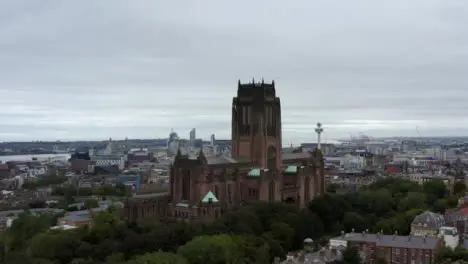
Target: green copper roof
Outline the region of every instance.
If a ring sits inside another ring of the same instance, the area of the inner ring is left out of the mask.
[[[289,166],[285,169],[284,173],[288,173],[293,174],[297,173],[299,168],[304,168],[304,166]]]
[[[178,203],[177,202],[176,206],[181,207],[189,207],[188,201],[182,201]]]
[[[284,172],[287,173],[297,173],[298,169],[298,166],[288,166],[285,170]]]
[[[253,168],[248,172],[248,176],[253,177],[259,177],[262,169],[258,168]],[[264,169],[264,171],[268,171],[268,169]]]
[[[210,201],[211,199],[211,202],[218,202],[218,200],[214,194],[213,192],[209,191],[206,195],[202,200],[202,202],[206,203]]]

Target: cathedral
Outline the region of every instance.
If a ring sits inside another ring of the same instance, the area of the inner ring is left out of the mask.
[[[324,168],[323,158],[319,149],[311,152],[282,153],[281,105],[280,98],[276,96],[275,82],[269,83],[244,83],[238,82],[237,96],[232,99],[232,153],[231,157],[223,156],[205,156],[202,151],[195,157],[178,151],[174,159],[170,177],[170,188],[169,193],[150,198],[148,196],[130,199],[127,203],[126,210],[127,216],[132,219],[152,215],[184,220],[212,221],[231,208],[241,206],[249,202],[261,200],[261,201],[282,202],[296,205],[301,208],[307,206],[308,202],[325,191]]]

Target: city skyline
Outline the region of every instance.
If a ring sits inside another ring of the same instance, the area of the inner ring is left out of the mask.
[[[464,71],[468,64],[468,1],[393,1],[383,4],[376,1],[345,2],[339,1],[296,1],[292,3],[276,0],[251,2],[244,0],[234,2],[209,0],[202,3],[193,1],[89,1],[71,2],[57,1],[7,0],[0,3],[0,102],[2,106],[0,141],[63,140],[103,140],[109,138],[150,138],[167,137],[172,127],[183,137],[188,137],[190,129],[196,128],[197,137],[207,139],[213,133],[220,139],[229,139],[231,130],[231,104],[237,88],[237,81],[274,80],[282,103],[283,143],[310,142],[316,140],[315,125],[320,121],[325,129],[321,141],[349,137],[360,132],[375,137],[398,136],[462,136],[468,134],[465,100],[467,95],[468,79]]]

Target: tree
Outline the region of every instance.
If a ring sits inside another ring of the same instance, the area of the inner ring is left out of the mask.
[[[402,198],[399,203],[399,209],[400,211],[404,211],[409,210],[415,208],[423,208],[427,205],[425,205],[426,197],[424,193],[416,192],[411,192],[407,193],[406,197]]]
[[[100,207],[99,206],[99,204],[97,200],[93,199],[87,199],[84,203],[85,208],[89,209],[94,208]]]
[[[173,254],[175,253],[160,252],[157,252],[153,253],[149,253],[142,255],[136,256],[134,259],[127,262],[129,264],[188,264],[189,262],[183,257],[179,255]]]
[[[351,206],[347,200],[349,199],[345,199],[346,196],[335,194],[331,194],[327,193],[322,196],[316,198],[309,203],[309,208],[311,212],[313,212],[321,217],[324,226],[325,232],[331,233],[332,232],[340,232],[340,230],[334,230],[337,222],[340,222],[340,219],[343,219],[345,212],[351,211]]]
[[[39,234],[30,241],[29,250],[30,255],[35,258],[40,258],[52,260],[57,261],[60,263],[69,263],[75,258],[74,251],[75,247],[80,244],[79,238],[80,238],[79,234],[73,230],[67,231],[55,231],[44,233]],[[74,260],[77,261],[83,261],[81,263],[87,263],[82,260]]]
[[[240,252],[237,250],[237,246],[231,236],[227,235],[217,235],[215,236],[200,236],[195,238],[186,244],[180,247],[178,251],[179,254],[189,260],[191,264],[217,264],[226,263],[241,264]]]
[[[464,181],[456,181],[453,186],[453,193],[456,195],[464,195],[466,191],[466,185]]]
[[[27,211],[18,216],[17,220],[14,220],[10,228],[6,231],[5,235],[5,239],[6,249],[11,250],[20,249],[27,244],[28,240],[35,236],[35,235],[47,230],[54,224],[54,216],[49,214],[45,214],[40,216],[35,216]]]
[[[270,232],[273,238],[274,239],[280,242],[281,246],[282,246],[283,250],[287,251],[291,250],[293,235],[294,237],[294,229],[291,228],[288,224],[284,223],[273,223],[271,226],[271,230]]]
[[[438,199],[442,199],[445,197],[447,190],[446,186],[445,186],[444,182],[437,180],[431,180],[424,182],[423,187],[424,192],[426,195],[426,200],[428,204],[434,204]]]
[[[332,193],[336,193],[340,186],[338,184],[332,183],[328,185],[327,188],[327,192]]]
[[[343,253],[343,259],[344,263],[349,264],[361,264],[362,262],[357,248],[355,247],[348,247]]]
[[[348,231],[348,232],[354,229],[357,231],[364,231],[368,226],[364,217],[359,214],[355,212],[348,212],[346,213],[345,213],[343,222],[344,230]]]

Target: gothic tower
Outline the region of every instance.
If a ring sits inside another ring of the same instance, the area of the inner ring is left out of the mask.
[[[261,168],[277,169],[281,170],[281,114],[280,99],[276,96],[274,80],[271,84],[264,83],[264,80],[257,84],[254,80],[250,83],[244,83],[238,82],[238,86],[237,97],[233,97],[232,114],[232,156],[248,158],[253,161],[254,166]]]

